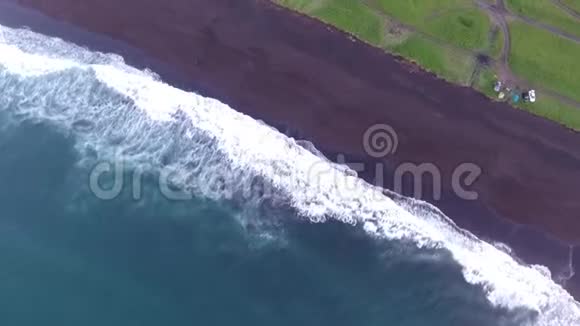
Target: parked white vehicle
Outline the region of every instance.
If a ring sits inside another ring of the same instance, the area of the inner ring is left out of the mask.
[[[501,81],[496,81],[495,85],[494,86],[494,91],[496,92],[500,92],[502,88],[502,86],[503,86]]]
[[[529,101],[533,103],[534,102],[536,101],[536,97],[535,90],[530,90],[528,93],[529,97]]]
[[[536,101],[536,96],[535,89],[534,91],[533,89],[526,92],[522,93],[522,98],[524,101],[525,102],[530,102],[532,103]]]

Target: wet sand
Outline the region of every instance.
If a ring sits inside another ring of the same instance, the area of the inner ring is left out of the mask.
[[[569,245],[580,241],[580,135],[556,124],[487,99],[473,90],[452,85],[376,49],[354,40],[316,21],[281,9],[264,0],[86,0],[17,0],[22,4],[90,31],[103,34],[139,49],[123,52],[129,64],[151,67],[170,83],[219,99],[240,111],[262,120],[297,138],[308,139],[331,158],[344,153],[348,162],[364,162],[368,168],[360,175],[373,183],[376,175],[373,164],[384,162],[388,189],[392,187],[392,172],[400,163],[434,163],[442,172],[443,198],[437,201],[430,196],[422,197],[440,208],[458,224],[484,238],[508,243],[525,262],[547,264],[556,276],[567,276]],[[399,141],[397,152],[379,160],[370,157],[364,150],[362,138],[366,129],[377,123],[386,123],[396,130]],[[468,201],[458,198],[451,188],[451,175],[458,165],[465,162],[474,163],[482,168],[483,175],[468,189],[478,191],[479,200]],[[97,50],[110,51],[111,42],[100,44],[75,34],[71,40]],[[49,33],[39,25],[37,31],[71,39],[70,31],[56,30]],[[580,297],[580,278],[568,282],[576,297]],[[34,22],[24,22],[34,30]]]

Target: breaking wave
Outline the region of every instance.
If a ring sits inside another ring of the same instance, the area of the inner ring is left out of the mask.
[[[328,161],[310,143],[298,142],[216,100],[180,90],[164,83],[154,74],[127,66],[120,56],[92,52],[55,38],[51,38],[25,30],[0,27],[0,108],[12,110],[15,118],[45,121],[67,133],[74,133],[80,153],[91,152],[103,159],[122,160],[148,169],[170,169],[172,183],[195,194],[219,200],[227,196],[235,200],[242,185],[259,181],[273,189],[277,195],[269,198],[263,194],[252,199],[254,205],[288,206],[312,222],[322,222],[331,219],[362,226],[371,237],[411,240],[419,247],[431,247],[447,249],[462,267],[464,278],[469,283],[482,285],[491,304],[514,310],[525,309],[537,312],[532,323],[539,325],[580,325],[580,305],[559,285],[555,283],[541,266],[528,266],[518,263],[507,253],[459,228],[435,207],[426,203],[398,196],[386,196],[382,190],[364,182],[347,169]],[[236,180],[227,187],[222,186],[228,180]],[[208,186],[220,179],[221,186]]]

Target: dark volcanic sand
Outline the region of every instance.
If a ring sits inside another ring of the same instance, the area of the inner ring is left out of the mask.
[[[349,160],[361,160],[369,165],[373,160],[363,151],[362,138],[366,129],[376,123],[388,123],[398,132],[399,144],[397,152],[385,159],[391,168],[402,162],[431,162],[443,171],[443,200],[430,200],[461,226],[485,238],[506,242],[526,261],[547,265],[557,274],[566,275],[569,253],[567,243],[577,243],[580,239],[580,135],[555,124],[499,103],[493,103],[473,90],[451,85],[429,74],[400,63],[399,59],[356,41],[311,19],[281,9],[264,0],[18,0],[18,2],[75,25],[123,41],[180,70],[181,75],[164,70],[135,52],[122,53],[130,64],[153,67],[167,81],[221,100],[238,110],[286,131],[289,135],[313,141],[324,153],[345,153]],[[471,188],[479,193],[478,201],[463,201],[451,192],[451,174],[454,168],[464,162],[477,163],[484,173]],[[112,51],[88,39],[75,41],[97,50]],[[40,24],[37,31],[70,39],[63,30],[47,32]],[[580,293],[580,280],[567,282],[578,299]],[[372,182],[373,170],[361,175]],[[34,28],[34,22],[22,22]]]

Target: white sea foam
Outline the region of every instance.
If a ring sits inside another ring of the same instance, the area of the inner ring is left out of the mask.
[[[411,240],[419,246],[446,248],[463,268],[463,274],[467,282],[483,285],[490,303],[512,309],[524,307],[539,312],[536,325],[580,325],[580,305],[560,286],[550,279],[542,267],[520,265],[507,253],[459,228],[436,208],[423,202],[401,197],[394,201],[372,186],[308,151],[291,139],[216,100],[183,91],[161,82],[153,75],[128,67],[117,57],[108,58],[101,53],[92,55],[90,51],[27,31],[0,27],[0,108],[14,107],[18,114],[48,121],[71,132],[76,122],[83,121],[90,124],[77,135],[82,141],[80,147],[91,146],[101,156],[117,154],[123,159],[153,166],[170,166],[177,171],[174,178],[182,185],[212,198],[223,196],[219,189],[200,190],[199,185],[218,174],[241,172],[262,177],[284,194],[292,207],[314,222],[322,222],[330,218],[353,224],[360,224],[371,236]],[[47,51],[43,44],[58,47],[58,51]]]

